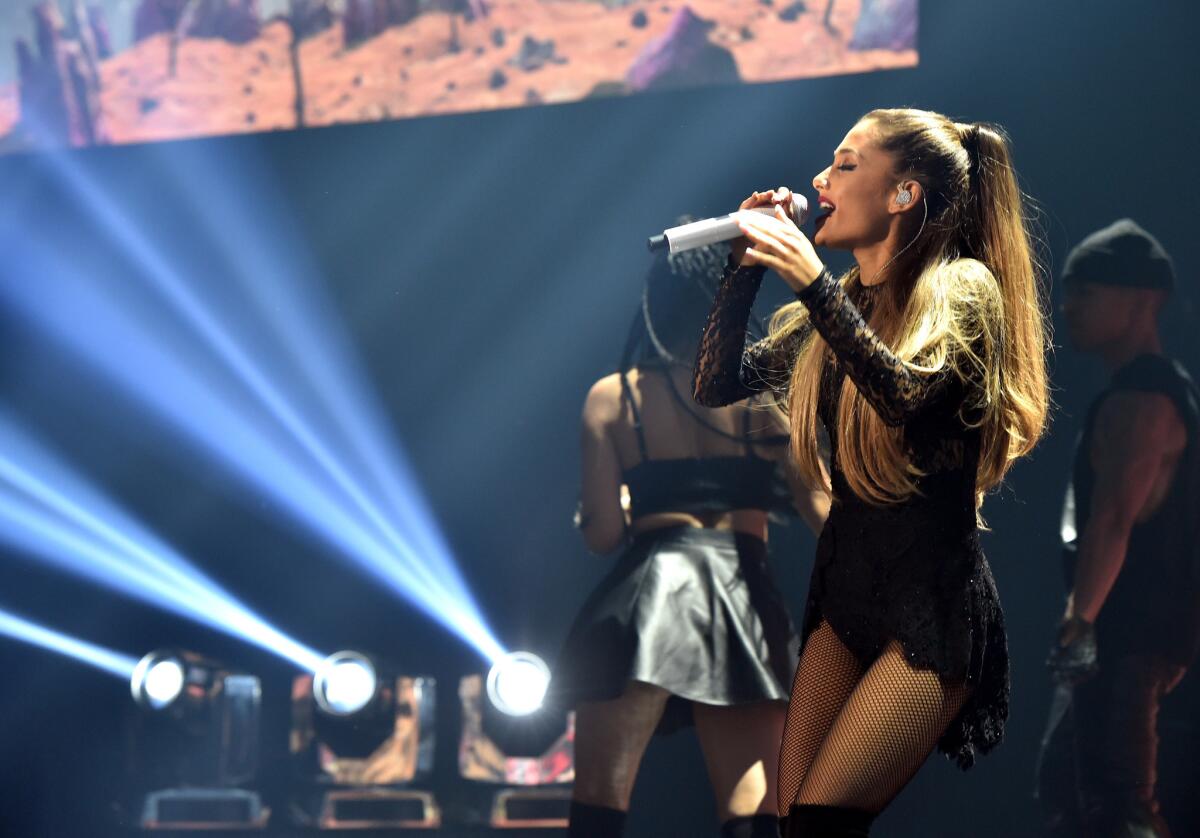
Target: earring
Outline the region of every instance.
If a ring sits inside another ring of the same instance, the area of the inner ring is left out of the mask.
[[[896,199],[895,198],[897,204],[904,205],[911,203],[913,196],[911,191],[903,186],[899,186],[898,189],[898,193]]]

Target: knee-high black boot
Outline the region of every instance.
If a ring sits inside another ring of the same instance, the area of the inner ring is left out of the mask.
[[[620,810],[571,801],[567,838],[619,838],[623,833],[627,813]]]
[[[773,815],[756,815],[731,818],[724,823],[721,828],[721,838],[779,838],[779,819]]]
[[[781,821],[781,838],[868,838],[871,824],[875,818],[875,814],[867,811],[845,807],[810,805],[792,805],[786,818]]]

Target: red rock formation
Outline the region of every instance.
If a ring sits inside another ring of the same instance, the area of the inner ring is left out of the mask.
[[[700,18],[687,6],[683,6],[674,16],[666,32],[646,45],[636,59],[626,75],[626,83],[632,91],[656,90],[738,82],[740,78],[737,63],[730,51],[709,41],[708,34],[714,25]]]
[[[19,81],[20,133],[39,144],[83,146],[108,142],[100,107],[101,86],[97,59],[89,32],[77,41],[68,40],[65,35],[63,19],[56,5],[47,1],[36,6],[33,11],[36,35],[36,50],[22,39],[17,42]]]

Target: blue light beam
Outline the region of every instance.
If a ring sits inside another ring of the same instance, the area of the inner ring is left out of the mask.
[[[254,304],[259,321],[270,327],[292,367],[293,380],[305,382],[318,398],[319,407],[328,412],[331,421],[326,431],[340,436],[346,447],[340,452],[387,500],[386,508],[403,522],[405,537],[413,541],[424,554],[439,558],[438,576],[452,585],[456,594],[467,596],[467,589],[431,511],[418,490],[410,465],[386,428],[384,412],[362,372],[362,364],[341,322],[329,314],[338,308],[324,290],[307,242],[292,223],[293,211],[271,186],[268,163],[247,166],[242,157],[231,160],[226,156],[170,168],[183,200],[187,200],[212,242],[222,248],[242,290]],[[488,191],[482,184],[497,171],[493,160],[519,148],[526,138],[521,132],[509,131],[498,137],[489,137],[488,145],[496,154],[465,161],[459,176],[481,194]],[[412,240],[423,241],[452,223],[461,209],[457,203],[442,203],[432,212],[422,210],[399,222]],[[245,190],[231,191],[198,174],[215,165],[237,182],[254,186],[255,201],[245,200]],[[196,146],[194,153],[204,155],[204,149]]]
[[[120,295],[58,262],[36,289],[32,283],[5,283],[1,289],[33,321],[165,421],[167,425],[219,459],[233,473],[265,493],[291,517],[340,553],[348,556],[430,616],[459,635],[491,661],[504,653],[469,601],[451,595],[411,569],[426,559],[404,542],[387,550],[345,505],[343,496],[312,474],[258,412],[251,411],[239,392],[215,375],[204,376],[205,366],[181,350],[177,336],[155,320],[136,317],[136,306],[123,305]]]
[[[0,608],[0,634],[71,658],[128,681],[131,677],[137,662],[134,658],[87,642],[34,623]]]
[[[454,604],[447,620],[433,613],[492,661],[504,652],[491,636],[433,520],[394,447],[384,444],[379,422],[350,420],[356,414],[369,418],[373,412],[364,387],[337,386],[334,381],[361,382],[346,354],[336,352],[331,320],[302,322],[295,317],[279,319],[290,354],[304,362],[292,381],[292,392],[303,388],[313,374],[330,368],[323,360],[334,357],[335,375],[317,374],[325,395],[322,406],[337,416],[334,427],[351,428],[360,462],[373,472],[389,501],[388,508],[399,520],[393,524],[341,463],[352,458],[336,456],[294,406],[295,401],[274,384],[288,376],[267,376],[226,326],[237,318],[230,313],[220,318],[205,305],[164,255],[70,157],[55,157],[55,171],[105,224],[110,233],[144,269],[143,276],[180,317],[325,474],[355,509],[388,545],[393,556],[381,563],[374,559],[367,569],[411,601],[413,579],[419,579],[435,600]],[[263,311],[288,310],[289,290],[278,289]],[[244,287],[254,290],[260,277],[245,277]],[[279,273],[278,265],[263,274],[269,277]],[[310,344],[318,348],[316,352],[303,351]]]
[[[0,538],[30,553],[48,559],[65,570],[266,649],[311,672],[319,666],[323,657],[268,624],[100,493],[0,416]]]
[[[431,510],[419,491],[409,463],[386,428],[383,409],[364,376],[361,363],[342,324],[328,313],[337,308],[324,292],[304,241],[287,225],[288,210],[260,184],[255,201],[233,200],[227,190],[216,189],[198,177],[178,181],[213,239],[226,250],[229,264],[236,270],[239,287],[253,305],[257,323],[268,327],[283,355],[275,369],[277,379],[290,381],[292,390],[308,388],[316,398],[313,409],[323,414],[325,438],[336,444],[340,462],[355,473],[352,481],[339,463],[336,478],[395,550],[404,540],[424,558],[447,595],[469,605],[483,622]],[[247,184],[262,174],[244,166],[235,175]],[[382,509],[358,487],[367,487],[387,500]],[[264,217],[273,220],[271,235],[263,235]],[[193,173],[204,166],[188,166],[175,174]],[[250,231],[245,237],[231,238],[230,231]],[[213,221],[223,220],[219,229]]]

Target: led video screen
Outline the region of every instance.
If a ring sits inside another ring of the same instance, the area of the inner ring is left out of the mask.
[[[916,65],[917,0],[441,0],[29,0],[11,0],[0,5],[0,151],[127,143],[409,118],[437,114],[542,105],[678,88],[760,83]]]

